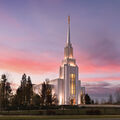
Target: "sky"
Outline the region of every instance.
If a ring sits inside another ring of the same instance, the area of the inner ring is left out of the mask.
[[[18,0],[0,0],[0,76],[4,73],[8,76],[9,80],[12,84],[13,88],[17,88],[20,83],[21,77],[23,73],[30,75],[33,83],[38,84],[45,80],[46,78],[53,79],[59,77],[59,67],[63,58],[64,52],[64,48],[66,43],[67,35],[67,16],[70,15],[71,19],[71,40],[74,51],[74,57],[76,60],[79,67],[79,78],[82,82],[82,85],[86,87],[86,92],[90,94],[94,99],[107,97],[110,94],[114,94],[115,90],[120,86],[120,25],[120,0]]]

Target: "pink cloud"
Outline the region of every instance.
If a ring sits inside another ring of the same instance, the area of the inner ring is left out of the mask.
[[[114,61],[106,60],[106,59],[102,61],[101,61],[100,65],[99,63],[96,64],[92,58],[90,58],[90,54],[85,52],[78,52],[77,50],[77,54],[76,59],[78,63],[80,72],[83,73],[89,73],[96,72],[94,73],[105,72],[120,72],[120,65],[119,65],[115,62]],[[107,64],[101,64],[103,63],[105,62],[103,61],[108,61]]]
[[[116,80],[120,80],[120,77],[115,76],[117,77],[110,77],[112,76],[107,77],[103,77],[101,76],[100,78],[96,77],[92,78],[81,78],[81,80],[85,82],[90,81],[88,82],[101,81],[107,81]]]
[[[2,64],[1,63],[1,68],[4,69],[6,69],[17,72],[26,72],[37,73],[48,72],[55,71],[57,67],[57,63],[53,61],[54,62],[48,62],[38,61],[40,62],[32,60],[28,60],[13,58],[15,59],[6,59],[2,60],[4,61],[0,60]]]
[[[0,62],[0,67],[1,69],[5,69],[16,72],[23,72],[21,73],[26,72],[35,73],[50,72],[55,71],[58,67],[58,63],[55,58],[52,57],[52,54],[50,57],[50,53],[43,53],[38,56],[39,55],[33,55],[33,54],[22,51],[23,52],[19,51],[15,51],[8,49],[9,50],[1,49],[0,52],[0,57],[1,55]]]
[[[53,54],[53,53],[48,52],[40,53],[39,55],[30,53],[31,52],[19,51],[5,47],[1,47],[0,50],[0,69],[5,69],[7,70],[21,73],[26,72],[33,73],[33,74],[49,72],[55,72],[59,70],[59,66],[61,65],[61,59],[60,59],[54,55]],[[120,72],[120,66],[113,64],[104,65],[102,66],[97,64],[95,65],[91,59],[88,59],[89,54],[85,53],[76,53],[78,54],[76,59],[77,63],[79,66],[79,70],[80,74],[85,73],[102,73],[107,73]],[[79,78],[83,81],[97,81],[114,80],[120,80],[120,77],[118,76],[96,77],[95,76],[92,78],[87,77],[85,78]]]

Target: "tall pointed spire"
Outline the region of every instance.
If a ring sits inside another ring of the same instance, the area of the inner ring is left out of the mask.
[[[68,47],[71,43],[70,42],[70,16],[68,16],[68,23],[67,36],[67,45]]]
[[[70,58],[71,60],[73,57],[73,50],[72,45],[70,41],[70,16],[68,16],[68,23],[67,36],[67,43],[64,49],[64,58],[66,59]]]

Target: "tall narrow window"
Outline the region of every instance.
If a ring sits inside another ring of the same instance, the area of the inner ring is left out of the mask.
[[[75,92],[76,87],[75,82],[75,74],[70,74],[70,87],[71,95],[75,95],[76,91]]]

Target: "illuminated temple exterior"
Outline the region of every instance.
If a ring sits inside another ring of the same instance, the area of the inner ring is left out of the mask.
[[[68,25],[67,36],[67,40],[66,45],[64,49],[64,60],[63,58],[62,63],[59,70],[59,78],[52,80],[49,81],[49,83],[52,87],[52,93],[57,95],[58,101],[59,101],[59,105],[62,105],[77,104],[75,105],[83,103],[84,105],[84,101],[85,89],[84,87],[81,87],[81,81],[79,79],[79,69],[76,63],[76,61],[73,56],[73,50],[72,45],[70,39],[70,16],[68,16]]]

